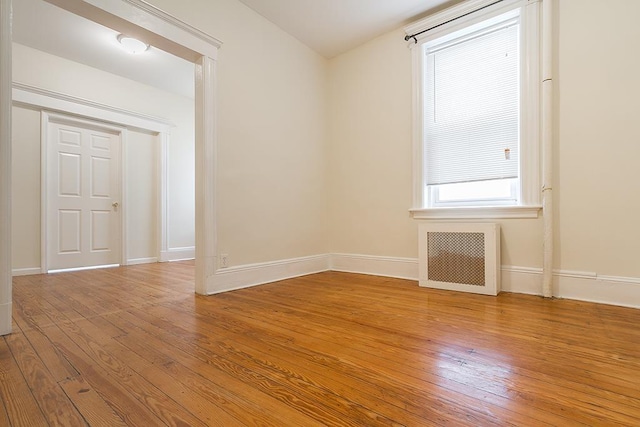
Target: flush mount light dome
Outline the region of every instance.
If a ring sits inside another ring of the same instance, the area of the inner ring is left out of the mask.
[[[149,47],[149,45],[143,42],[132,37],[127,36],[122,34],[120,34],[117,38],[120,44],[124,49],[130,53],[134,54],[138,54],[146,51]]]

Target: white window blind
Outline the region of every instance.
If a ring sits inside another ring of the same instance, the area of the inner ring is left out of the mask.
[[[519,20],[515,18],[483,30],[430,46],[426,48],[424,123],[425,129],[425,175],[427,185],[436,185],[519,177],[519,106],[520,102],[519,77]]]

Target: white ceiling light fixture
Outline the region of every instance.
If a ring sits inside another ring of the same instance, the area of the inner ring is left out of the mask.
[[[132,37],[127,36],[121,33],[117,38],[117,39],[121,46],[128,52],[132,54],[137,54],[141,53],[145,51],[149,48],[149,45],[139,40]]]

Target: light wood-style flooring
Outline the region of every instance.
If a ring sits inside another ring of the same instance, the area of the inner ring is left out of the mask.
[[[421,288],[413,281],[331,272],[322,273],[208,297],[194,295],[192,261],[46,275],[14,278],[14,334],[0,338],[0,426],[330,426],[546,426],[640,426],[640,310],[504,293],[497,298]]]

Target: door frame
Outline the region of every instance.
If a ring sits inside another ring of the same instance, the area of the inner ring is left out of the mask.
[[[12,329],[12,287],[11,236],[12,232],[11,225],[11,144],[12,139],[11,128],[11,85],[12,81],[11,40],[11,0],[0,0],[0,335],[9,334]]]
[[[119,153],[118,157],[120,197],[120,205],[119,209],[120,217],[120,255],[118,261],[119,265],[126,265],[128,258],[127,231],[127,214],[128,208],[126,186],[127,182],[126,165],[127,131],[125,127],[107,123],[93,119],[89,119],[71,115],[41,110],[41,166],[40,170],[41,178],[41,272],[45,275],[49,270],[49,217],[50,213],[49,204],[49,162],[53,159],[49,159],[50,135],[50,124],[62,122],[81,127],[88,126],[117,134],[119,139]]]
[[[220,41],[141,0],[44,0],[64,9],[122,32],[135,33],[148,37],[150,42],[161,49],[195,63],[196,94],[195,98],[196,162],[195,166],[196,200],[196,261],[195,292],[201,294],[207,294],[224,290],[216,287],[218,280],[216,276],[216,254],[217,250],[216,235],[217,221],[216,196],[217,192],[216,83],[217,51],[223,45]],[[12,84],[11,31],[11,0],[0,0],[0,167],[0,241],[0,335],[11,333],[12,328],[11,317],[12,312],[11,235],[11,91]]]
[[[169,120],[116,107],[97,103],[85,99],[19,83],[13,83],[12,97],[14,106],[36,109],[41,113],[58,114],[110,124],[130,130],[139,130],[156,134],[158,139],[157,152],[157,192],[157,204],[158,221],[156,258],[161,262],[168,249],[169,232],[168,227],[168,200],[167,196],[168,186],[167,176],[168,170],[168,147],[171,131],[176,125]],[[33,271],[28,274],[46,273],[46,264],[43,253],[47,249],[42,245],[41,250],[41,265],[39,271]],[[129,265],[128,251],[122,251],[123,258],[121,265]],[[122,167],[125,168],[127,159],[123,156]],[[46,207],[44,201],[41,195],[41,206]],[[126,193],[122,192],[123,202]],[[45,137],[42,133],[41,144]],[[42,123],[41,129],[46,128]],[[122,227],[127,227],[126,222]],[[123,150],[127,147],[123,144]]]

